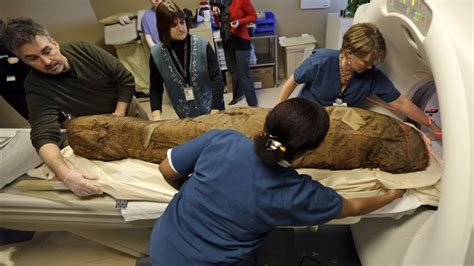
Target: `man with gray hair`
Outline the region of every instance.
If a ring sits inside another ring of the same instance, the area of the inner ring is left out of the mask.
[[[30,113],[29,120],[31,127],[31,141],[42,159],[52,170],[58,179],[63,181],[77,196],[86,196],[103,193],[94,181],[96,177],[75,170],[65,162],[59,148],[60,134],[60,123],[68,118],[94,114],[135,115],[129,112],[136,112],[131,104],[134,92],[134,78],[114,56],[95,46],[82,42],[71,43],[60,46],[58,42],[50,36],[46,29],[29,18],[15,18],[8,21],[5,25],[3,35],[4,45],[32,69],[25,82],[26,99]]]

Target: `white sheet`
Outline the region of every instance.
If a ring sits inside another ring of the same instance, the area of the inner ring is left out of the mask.
[[[161,216],[161,215],[165,210],[168,205],[168,203],[151,202],[137,201],[133,202],[129,202],[126,209],[121,209],[121,213],[124,218],[126,222],[141,220],[155,219]]]
[[[158,165],[135,159],[131,159],[109,162],[90,160],[74,155],[71,147],[66,147],[62,152],[68,164],[79,171],[100,177],[98,183],[103,191],[117,199],[125,199],[130,200],[127,209],[120,210],[126,221],[149,219],[154,219],[160,216],[173,196],[177,192],[164,179],[158,169]],[[423,204],[438,206],[439,184],[442,173],[441,165],[435,158],[431,156],[430,166],[423,171],[401,174],[393,174],[374,169],[364,169],[342,170],[335,171],[318,169],[297,169],[301,173],[308,174],[323,184],[333,188],[345,197],[363,197],[381,194],[385,189],[396,188],[408,188],[409,192],[402,200],[398,200],[386,207],[376,211],[371,215],[398,215],[414,209]],[[54,177],[50,169],[46,165],[27,173],[30,175],[46,179],[50,179]]]
[[[97,183],[102,190],[106,193],[117,199],[133,200],[138,201],[169,202],[173,196],[177,191],[166,182],[158,169],[158,164],[151,163],[136,159],[126,159],[115,161],[107,162],[95,160],[91,160],[75,155],[70,147],[66,147],[62,151],[66,162],[70,167],[79,171],[99,178]],[[45,165],[29,171],[28,175],[38,178],[52,180],[55,176],[51,169]]]
[[[437,206],[439,201],[440,183],[442,175],[442,169],[440,164],[434,156],[430,156],[430,166],[423,171],[399,174],[394,174],[382,171],[378,169],[364,169],[340,170],[335,171],[322,169],[297,169],[299,173],[308,174],[323,184],[334,189],[343,196],[348,198],[355,197],[367,197],[381,194],[387,189],[409,189],[411,193],[419,199],[423,204]]]
[[[390,204],[371,213],[364,217],[384,217],[389,216],[398,219],[404,215],[411,214],[411,212],[423,204],[414,194],[410,189],[402,198],[396,200]],[[155,219],[161,216],[167,206],[167,203],[147,202],[140,201],[138,202],[129,202],[127,208],[120,210],[126,222],[141,220]],[[362,217],[351,217],[347,219],[342,219],[333,223],[349,224],[358,222]]]

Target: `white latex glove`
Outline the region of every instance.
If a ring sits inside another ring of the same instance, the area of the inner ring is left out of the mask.
[[[103,194],[102,190],[95,184],[90,180],[96,180],[99,178],[86,175],[74,170],[70,170],[72,171],[67,175],[63,181],[77,196],[82,197],[88,196],[96,194]]]
[[[132,21],[129,16],[121,16],[123,17],[119,17],[119,23],[122,25],[128,24],[132,23]]]

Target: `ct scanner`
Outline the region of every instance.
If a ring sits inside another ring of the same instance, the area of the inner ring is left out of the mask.
[[[354,22],[373,22],[379,27],[387,42],[387,57],[381,67],[401,92],[414,100],[423,110],[430,109],[437,110],[432,117],[443,129],[443,143],[434,143],[434,148],[443,156],[443,175],[439,209],[418,208],[412,215],[404,216],[397,220],[389,217],[364,219],[350,222],[354,241],[362,265],[410,265],[433,264],[449,265],[474,264],[474,192],[473,157],[474,145],[472,140],[474,136],[472,81],[473,71],[472,66],[473,0],[373,0],[369,3],[358,8]],[[147,253],[147,241],[152,221],[124,222],[119,209],[115,209],[115,201],[107,196],[95,199],[93,205],[101,207],[94,210],[88,208],[91,202],[78,200],[72,195],[62,193],[59,202],[15,193],[7,188],[0,196],[0,226],[23,230],[67,230],[136,256]],[[20,128],[28,125],[19,116],[11,112],[0,98],[0,128]],[[386,109],[367,103],[366,107],[388,114]],[[118,228],[120,234],[115,233]]]
[[[419,210],[413,215],[396,220],[384,218],[378,219],[364,219],[351,226],[353,236],[360,260],[363,265],[474,265],[474,175],[473,171],[474,127],[472,82],[473,78],[473,0],[373,0],[368,4],[360,6],[354,19],[354,23],[371,22],[378,26],[385,38],[387,46],[387,57],[381,67],[402,93],[410,97],[416,94],[417,89],[427,86],[435,86],[436,92],[432,97],[421,100],[427,109],[438,102],[440,111],[434,118],[437,123],[443,125],[442,151],[443,155],[443,174],[439,206],[437,210]]]

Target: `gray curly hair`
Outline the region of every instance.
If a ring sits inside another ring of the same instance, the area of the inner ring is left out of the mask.
[[[51,40],[51,38],[48,32],[44,27],[39,24],[35,22],[30,18],[10,18],[4,26],[2,32],[2,40],[5,47],[11,52],[15,53],[18,48],[26,44],[31,43],[35,41],[36,36],[44,36]]]

